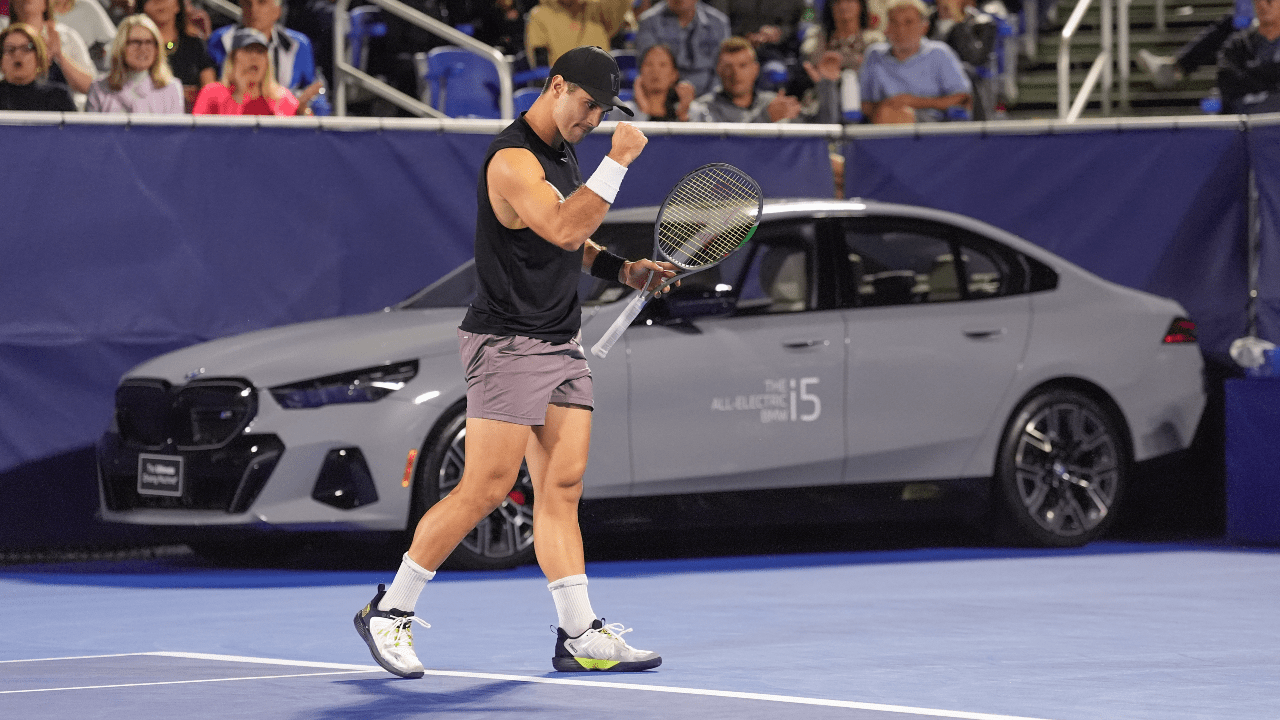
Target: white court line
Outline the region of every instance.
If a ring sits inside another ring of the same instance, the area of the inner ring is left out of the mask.
[[[964,720],[1045,720],[1038,718],[926,708],[895,705],[768,694],[614,682],[456,671],[428,670],[424,674],[437,676],[584,687],[595,687],[752,700],[876,711]],[[173,681],[119,685],[90,686],[82,688],[53,688],[33,690],[0,691],[0,694],[12,693],[178,684],[204,682],[301,677],[386,671],[375,665],[363,665],[306,661],[292,661],[276,659],[201,653],[155,651],[151,652],[31,660],[5,661],[1,662],[27,662],[133,656],[153,656],[302,667],[326,668],[335,672],[207,680]]]
[[[239,681],[323,676],[368,673],[382,668],[375,668],[371,670],[350,670],[264,676],[169,681],[70,687],[42,688],[15,690],[0,690],[0,694],[12,694],[63,691],[137,687]]]

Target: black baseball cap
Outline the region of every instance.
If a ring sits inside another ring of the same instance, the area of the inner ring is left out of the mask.
[[[596,46],[581,46],[563,53],[556,61],[550,71],[550,76],[560,75],[564,79],[581,87],[597,102],[604,106],[618,108],[630,116],[634,116],[632,110],[618,97],[622,76],[616,61],[610,53]]]

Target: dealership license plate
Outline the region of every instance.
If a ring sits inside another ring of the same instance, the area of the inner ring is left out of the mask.
[[[183,458],[179,456],[140,454],[139,459],[137,492],[141,495],[182,496],[183,491]]]

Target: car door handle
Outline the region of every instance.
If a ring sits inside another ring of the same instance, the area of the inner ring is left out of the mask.
[[[783,342],[783,347],[790,349],[799,349],[817,347],[824,347],[830,344],[829,340],[823,339],[807,339],[805,340],[791,340]]]
[[[1006,328],[1001,327],[999,328],[967,328],[963,330],[963,334],[968,338],[974,340],[996,340],[1003,336],[1006,332]]]

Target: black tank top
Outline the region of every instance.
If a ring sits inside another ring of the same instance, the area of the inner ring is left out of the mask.
[[[478,211],[475,242],[475,263],[479,280],[479,291],[460,326],[463,331],[500,335],[520,335],[554,343],[569,342],[579,331],[581,318],[577,289],[584,250],[568,251],[554,245],[529,229],[511,230],[499,222],[489,201],[487,182],[487,167],[498,150],[515,147],[529,149],[541,164],[546,178],[563,197],[568,197],[581,183],[575,150],[567,141],[559,151],[547,145],[526,122],[523,114],[496,137],[488,150],[481,169],[478,187]]]

